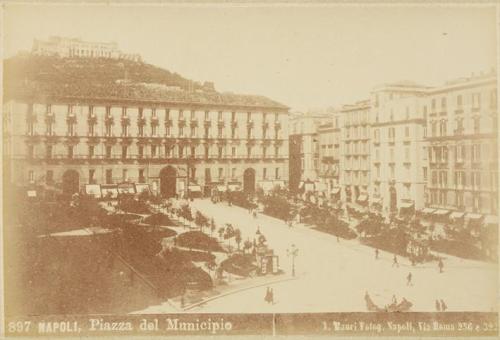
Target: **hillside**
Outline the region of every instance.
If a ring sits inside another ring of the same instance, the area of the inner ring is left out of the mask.
[[[4,60],[4,95],[7,101],[12,98],[48,97],[94,99],[121,99],[166,102],[184,102],[262,106],[286,108],[281,104],[262,96],[242,95],[216,92],[211,85],[204,85],[185,78],[178,74],[149,64],[123,60],[96,58],[65,58],[29,55],[20,55]]]

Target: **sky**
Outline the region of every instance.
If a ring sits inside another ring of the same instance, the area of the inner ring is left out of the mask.
[[[146,62],[162,67],[197,81],[213,81],[218,91],[264,95],[299,111],[342,105],[368,98],[371,88],[382,83],[409,80],[426,85],[437,85],[450,80],[489,70],[497,64],[496,13],[494,7],[435,6],[429,7],[407,6],[324,6],[202,5],[136,6],[26,5],[6,5],[4,13],[4,57],[11,57],[21,50],[30,50],[34,39],[45,39],[53,35],[76,37],[93,41],[116,41],[123,52],[140,53]]]

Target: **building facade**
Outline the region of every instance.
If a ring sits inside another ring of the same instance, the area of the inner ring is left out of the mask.
[[[426,161],[426,143],[424,139],[425,123],[425,114],[420,105],[421,101],[425,96],[428,88],[414,84],[405,82],[385,85],[376,88],[372,93],[371,125],[372,129],[371,190],[371,203],[379,206],[386,212],[396,213],[404,209],[423,209],[425,202],[424,196],[426,182],[423,167]]]
[[[319,155],[320,162],[318,175],[323,191],[328,198],[334,201],[340,201],[340,193],[341,189],[339,180],[340,176],[340,129],[341,115],[337,111],[332,114],[331,122],[322,124],[318,127]]]
[[[53,36],[46,41],[35,39],[32,48],[32,53],[36,55],[47,55],[51,56],[55,55],[61,57],[76,57],[99,58],[124,59],[140,62],[142,57],[138,54],[125,53],[120,50],[116,42],[112,42],[108,43],[104,42],[90,42],[75,38],[69,38]]]
[[[352,105],[345,105],[340,111],[342,117],[341,140],[340,151],[341,155],[340,160],[340,169],[341,197],[343,201],[353,203],[358,203],[362,205],[366,205],[368,201],[370,178],[370,122],[369,118],[370,114],[370,100],[364,100]]]
[[[115,185],[119,183],[139,183],[148,184],[152,192],[166,197],[198,191],[209,194],[214,188],[253,191],[259,186],[267,188],[277,185],[286,185],[288,180],[288,108],[279,105],[267,107],[241,105],[146,102],[122,100],[72,100],[61,98],[48,100],[11,100],[4,105],[4,152],[8,164],[6,174],[12,183],[24,186],[52,188],[67,193],[79,192],[88,184]]]
[[[427,181],[426,194],[426,204],[432,208],[447,209],[462,212],[497,215],[498,203],[498,154],[497,135],[498,131],[497,88],[496,77],[494,73],[490,73],[454,81],[432,89],[422,101],[422,106],[427,115],[426,125],[428,146],[428,168],[423,170]]]
[[[317,114],[307,113],[305,114],[295,114],[291,115],[290,120],[289,136],[290,140],[290,172],[289,176],[290,180],[290,190],[294,192],[301,191],[315,191],[322,186],[319,180],[320,161],[319,150],[318,128],[321,124],[329,121],[329,115],[325,114]]]

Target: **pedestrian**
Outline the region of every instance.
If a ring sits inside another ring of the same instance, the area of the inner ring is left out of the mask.
[[[340,241],[340,239],[338,235],[336,237],[337,242],[339,243]]]
[[[415,266],[416,264],[416,260],[414,256],[412,254],[411,258],[411,262],[412,266]]]
[[[270,303],[273,304],[274,304],[274,292],[272,287],[270,290]]]
[[[392,267],[396,267],[395,266],[399,268],[399,265],[398,260],[396,254],[394,254]]]
[[[393,304],[397,304],[397,299],[394,293],[392,297],[392,302]]]
[[[266,290],[266,292],[264,300],[268,303],[270,303],[271,299],[271,292],[269,287],[267,287]]]
[[[441,310],[441,308],[440,301],[436,299],[435,302],[436,311],[440,312]]]
[[[256,218],[257,218],[257,212],[255,208],[253,211],[253,217]]]
[[[375,250],[375,259],[378,259],[379,257],[379,251],[377,247]]]
[[[447,310],[447,306],[444,301],[443,299],[440,300],[441,304],[441,311],[445,312]]]
[[[412,273],[410,272],[407,276],[407,286],[413,286],[412,279]]]
[[[443,271],[444,265],[442,260],[440,257],[438,264],[439,269],[439,273],[443,273]]]

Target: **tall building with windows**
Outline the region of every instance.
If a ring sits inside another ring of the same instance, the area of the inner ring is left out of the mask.
[[[342,201],[356,203],[366,205],[369,197],[370,173],[370,115],[370,100],[363,100],[351,105],[346,105],[341,108],[342,124],[340,140],[340,182],[342,187],[341,194]]]
[[[340,201],[340,191],[341,191],[339,179],[340,175],[340,130],[341,116],[340,112],[334,111],[331,115],[330,122],[319,125],[318,129],[319,151],[319,165],[318,176],[321,183],[322,192],[331,200],[335,202]]]
[[[424,196],[426,180],[423,168],[426,163],[426,151],[425,130],[426,114],[420,105],[421,101],[426,95],[428,88],[409,82],[400,82],[380,86],[374,89],[371,95],[372,106],[371,111],[372,146],[371,153],[371,203],[385,212],[400,212],[405,209],[422,209],[425,203]]]
[[[102,98],[47,97],[40,93],[34,96],[11,98],[4,104],[4,152],[8,163],[7,175],[14,184],[58,189],[66,193],[78,192],[88,184],[115,185],[119,183],[147,183],[153,192],[168,197],[188,191],[210,193],[214,188],[253,191],[259,186],[267,188],[277,185],[286,185],[288,178],[288,108],[264,97],[219,94],[218,101],[210,101],[210,97],[203,103],[192,101],[147,100],[124,98]]]
[[[427,116],[426,122],[428,147],[427,164],[423,165],[424,179],[427,183],[426,194],[426,202],[429,207],[442,209],[455,210],[462,212],[497,215],[498,201],[498,154],[497,135],[498,131],[497,86],[496,74],[492,72],[452,81],[428,91],[427,96],[421,100],[422,109]]]
[[[318,187],[322,186],[318,175],[320,167],[318,128],[322,123],[329,121],[329,114],[311,113],[309,112],[304,114],[300,113],[292,114],[290,118],[289,137],[290,153],[289,175],[290,183],[290,190],[294,192],[300,191],[316,191]]]

